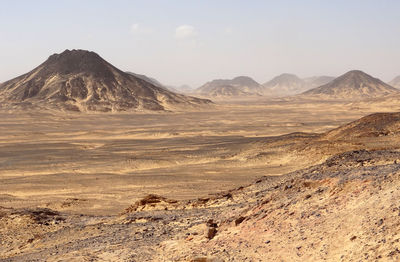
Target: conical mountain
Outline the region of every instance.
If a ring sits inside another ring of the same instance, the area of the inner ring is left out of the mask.
[[[400,75],[396,77],[390,82],[389,83],[390,85],[396,88],[400,89]]]
[[[43,63],[28,73],[6,82],[0,85],[0,100],[3,105],[11,103],[15,106],[31,106],[47,107],[80,111],[119,111],[132,109],[143,110],[166,110],[171,109],[178,105],[194,105],[207,103],[211,101],[186,96],[173,93],[134,76],[121,71],[103,59],[96,53],[83,50],[67,50],[62,53],[52,55]]]
[[[219,96],[243,96],[256,95],[262,90],[262,86],[250,77],[246,76],[241,76],[231,79],[218,79],[208,82],[202,86],[196,89],[195,92],[196,93],[206,96],[214,97]]]
[[[361,71],[357,70],[353,70],[348,72],[325,85],[306,91],[301,95],[308,96],[318,96],[318,97],[331,99],[334,98],[350,100],[355,99],[372,98],[377,97],[381,97],[393,94],[400,94],[400,91],[378,79],[371,76]]]
[[[280,96],[285,95],[291,95],[298,94],[307,90],[307,85],[305,81],[301,79],[297,76],[293,74],[292,74],[285,73],[275,77],[271,80],[263,84],[264,87],[266,92],[271,94]]]

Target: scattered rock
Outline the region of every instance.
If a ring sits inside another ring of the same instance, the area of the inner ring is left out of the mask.
[[[150,194],[138,201],[130,207],[126,208],[122,214],[132,213],[133,212],[145,209],[146,208],[150,208],[162,210],[167,210],[172,208],[177,207],[178,201],[176,200],[168,199],[164,197],[158,195],[152,194]]]
[[[213,239],[215,236],[217,232],[217,227],[218,227],[217,223],[216,223],[211,219],[209,220],[208,220],[206,224],[207,226],[206,233],[206,237],[209,239]]]
[[[240,217],[235,219],[234,221],[235,225],[236,226],[243,222],[245,219],[245,217],[240,216]]]

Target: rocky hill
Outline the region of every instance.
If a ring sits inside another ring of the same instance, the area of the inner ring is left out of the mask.
[[[176,94],[133,75],[123,72],[104,60],[96,53],[83,50],[65,50],[64,52],[50,56],[46,61],[28,73],[8,81],[0,85],[0,100],[2,104],[17,107],[33,107],[80,111],[110,111],[139,110],[168,110],[180,106],[190,106],[210,103],[210,101]]]
[[[355,100],[369,98],[381,97],[390,95],[399,94],[400,91],[378,79],[371,76],[361,71],[357,70],[353,70],[335,79],[327,84],[307,91],[301,94],[305,97],[315,97],[331,99],[336,99]]]

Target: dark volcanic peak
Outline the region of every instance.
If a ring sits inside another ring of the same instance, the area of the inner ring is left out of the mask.
[[[16,105],[33,105],[41,107],[52,107],[80,111],[116,111],[133,109],[160,110],[171,109],[180,105],[193,105],[209,103],[209,100],[204,100],[173,93],[133,75],[125,73],[108,63],[96,53],[83,50],[67,50],[62,53],[52,55],[46,61],[30,72],[0,85],[0,99],[4,104],[9,103]]]
[[[392,94],[400,94],[399,90],[387,84],[382,81],[367,74],[359,70],[352,70],[328,83],[328,84],[309,90],[303,93],[303,95],[324,97],[331,98],[350,99],[370,98],[389,95]]]
[[[81,50],[67,50],[59,54],[54,54],[49,57],[41,66],[43,67],[42,73],[57,73],[61,75],[78,74],[82,74],[91,75],[95,77],[106,78],[113,77],[113,73],[111,68],[117,71],[120,71],[114,67],[102,58],[96,53],[91,51]],[[122,73],[121,71],[118,73]]]

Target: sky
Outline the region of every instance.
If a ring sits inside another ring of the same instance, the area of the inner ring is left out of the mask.
[[[301,77],[320,75],[338,76],[352,69],[362,70],[385,81],[389,81],[400,74],[400,0],[281,0],[277,1],[261,0],[173,0],[111,1],[95,0],[47,0],[0,0],[0,83],[30,71],[54,53],[60,53],[66,49],[83,49],[96,52],[109,62],[122,70],[148,75],[167,85],[181,85],[186,84],[197,87],[213,79],[226,79],[246,74],[262,84],[280,73],[294,73]]]

